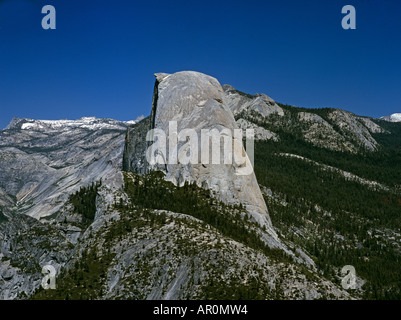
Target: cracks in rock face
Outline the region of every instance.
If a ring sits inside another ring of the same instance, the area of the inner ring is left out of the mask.
[[[160,83],[160,82],[156,76],[156,78],[154,88],[152,103],[152,107],[151,111],[150,120],[149,130],[151,130],[155,128],[155,123],[157,107],[158,99],[158,87]],[[153,139],[153,137],[147,143],[147,149],[149,148],[150,144]],[[145,172],[147,172],[147,161],[145,161],[144,166],[145,168]]]

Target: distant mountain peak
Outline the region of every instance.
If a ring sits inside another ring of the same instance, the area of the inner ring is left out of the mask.
[[[382,120],[388,121],[391,122],[401,122],[401,113],[394,113],[389,116],[385,116],[380,118]]]
[[[93,116],[91,117],[84,117],[74,120],[63,119],[55,120],[41,120],[26,118],[20,118],[14,117],[11,121],[6,127],[5,130],[16,129],[20,129],[24,130],[26,129],[37,130],[41,131],[41,130],[45,129],[76,128],[78,127],[95,130],[95,129],[119,126],[125,127],[134,124],[143,119],[143,116],[138,117],[136,120],[124,121],[120,121],[112,119],[104,118],[98,118]]]

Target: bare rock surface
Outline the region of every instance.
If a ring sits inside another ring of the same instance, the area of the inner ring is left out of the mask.
[[[283,116],[284,112],[282,108],[276,104],[274,100],[268,96],[264,94],[255,94],[254,96],[248,95],[236,90],[230,85],[224,85],[223,87],[224,89],[226,102],[233,114],[236,115],[244,111],[250,112],[253,111],[257,113],[263,117],[267,117],[272,114],[278,114],[279,116]]]
[[[136,121],[125,122],[108,119],[100,119],[87,117],[77,120],[43,120],[21,119],[15,118],[5,129],[0,131],[0,188],[9,196],[0,201],[5,201],[11,197],[15,199],[13,205],[17,207],[18,211],[38,219],[54,214],[62,208],[69,195],[83,187],[101,179],[109,185],[119,189],[122,184],[121,171],[125,134],[128,126]]]
[[[158,83],[156,105],[153,106],[154,116],[151,120],[154,124],[154,128],[169,132],[169,121],[177,121],[178,132],[184,129],[193,129],[197,132],[200,140],[202,129],[216,129],[220,132],[227,129],[231,132],[238,127],[229,106],[225,102],[225,94],[219,82],[214,78],[198,72],[187,71],[176,73],[168,76],[156,74],[156,79],[164,79]],[[237,174],[239,167],[233,160],[231,164],[170,164],[158,167],[166,173],[166,179],[178,185],[183,185],[185,181],[193,182],[202,187],[212,190],[217,197],[229,204],[241,203],[248,209],[255,221],[261,225],[266,226],[275,242],[277,242],[276,234],[272,228],[266,205],[253,172],[248,175]],[[166,158],[171,156],[166,147]],[[178,151],[184,143],[178,143]],[[261,101],[266,98],[260,97]],[[202,143],[198,143],[199,148]]]

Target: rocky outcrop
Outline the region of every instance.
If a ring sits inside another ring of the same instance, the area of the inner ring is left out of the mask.
[[[389,133],[384,129],[374,122],[369,118],[363,117],[358,117],[358,120],[363,123],[363,124],[370,132],[371,133]]]
[[[306,112],[302,111],[297,113],[297,117],[305,140],[312,143],[317,146],[339,151],[345,151],[353,153],[357,153],[362,150],[377,151],[379,146],[378,142],[373,138],[372,133],[385,133],[386,131],[369,118],[357,116],[349,112],[339,109],[335,109],[323,117],[312,112]]]
[[[177,132],[187,129],[193,129],[197,132],[199,162],[195,164],[170,164],[168,160],[166,165],[156,165],[151,168],[164,171],[167,179],[177,185],[183,185],[186,181],[195,183],[199,186],[209,189],[220,199],[229,204],[243,204],[256,222],[267,228],[273,240],[277,242],[277,236],[272,228],[266,205],[253,172],[247,175],[236,174],[241,167],[233,161],[229,164],[203,164],[200,157],[201,151],[201,129],[216,129],[220,132],[227,130],[231,132],[238,127],[235,121],[233,114],[225,101],[225,94],[220,84],[215,78],[196,72],[186,71],[170,75],[164,74],[156,74],[157,83],[151,117],[152,128],[162,130],[167,133],[169,132],[169,121],[177,121]],[[163,158],[170,160],[173,155],[169,151],[169,145]],[[176,148],[180,150],[187,141],[179,141]],[[235,137],[233,142],[242,144],[242,140],[235,142]],[[220,148],[222,154],[224,149]]]
[[[356,152],[356,149],[353,144],[342,136],[341,133],[337,132],[330,123],[317,114],[306,112],[298,112],[298,120],[301,125],[302,134],[304,139],[309,142],[317,146],[331,149],[332,150],[341,151],[345,150],[351,152]]]
[[[371,135],[371,129],[365,127],[366,119],[362,124],[358,117],[349,112],[342,110],[335,110],[328,115],[328,118],[336,124],[346,135],[350,136],[362,146],[366,149],[372,151],[376,151],[379,145],[375,139]],[[373,128],[371,125],[369,127]],[[374,129],[377,131],[377,128]]]
[[[235,116],[236,115],[244,111],[249,112],[254,112],[263,117],[267,117],[272,114],[276,114],[280,116],[284,115],[283,109],[277,105],[273,99],[264,94],[256,94],[253,96],[243,93],[235,89],[229,85],[224,85],[223,87],[225,94],[225,99],[228,106]]]
[[[278,141],[278,136],[273,132],[257,125],[247,120],[241,118],[236,121],[236,122],[239,128],[243,130],[252,129],[254,130],[254,134],[255,140],[260,140],[264,141],[269,140]]]

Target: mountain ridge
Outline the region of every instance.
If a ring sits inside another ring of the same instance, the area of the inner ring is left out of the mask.
[[[148,117],[134,124],[108,119],[100,120],[92,117],[54,122],[26,119],[14,119],[8,129],[0,131],[0,275],[0,299],[304,299],[331,299],[392,298],[400,296],[401,280],[398,272],[401,259],[401,223],[397,214],[401,205],[401,187],[397,178],[401,173],[399,168],[401,132],[399,124],[356,115],[341,109],[306,109],[280,104],[263,94],[249,95],[225,85],[213,105],[231,110],[234,124],[242,129],[253,127],[257,135],[255,145],[255,174],[275,232],[283,246],[278,248],[266,246],[266,230],[251,220],[242,206],[223,202],[209,193],[210,189],[192,183],[174,184],[159,170],[146,174],[143,151],[147,146],[144,136],[152,126],[152,118]],[[58,290],[43,290],[40,286],[42,265],[52,264],[57,270]],[[357,273],[356,290],[347,290],[341,287],[342,267],[348,264],[354,265]],[[176,78],[161,73],[157,81],[171,81]],[[156,89],[167,97],[169,90],[165,83],[165,91]],[[151,115],[157,116],[157,108],[152,108]]]

